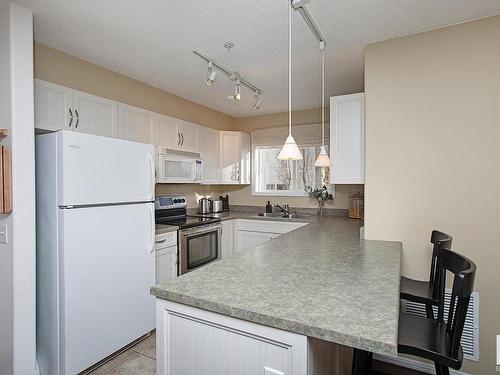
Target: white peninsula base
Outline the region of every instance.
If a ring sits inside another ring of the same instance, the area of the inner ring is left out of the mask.
[[[350,350],[340,345],[265,326],[157,298],[156,303],[157,337],[156,347],[157,365],[156,375],[305,375],[338,375],[345,374],[351,369],[341,368],[347,362]]]

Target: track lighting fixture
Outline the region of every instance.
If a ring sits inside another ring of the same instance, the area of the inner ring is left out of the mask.
[[[261,104],[261,100],[260,93],[257,91],[255,91],[254,98],[254,102],[253,107],[256,111],[257,110],[259,109]]]
[[[255,93],[253,108],[258,109],[261,104],[263,91],[241,76],[239,72],[233,71],[214,61],[214,60],[198,51],[194,50],[193,53],[200,57],[208,63],[208,69],[206,75],[205,83],[210,86],[215,85],[215,78],[218,71],[222,72],[230,81],[236,81],[233,95],[228,96],[228,99],[240,101],[242,94],[241,86],[244,86]],[[231,44],[229,41],[227,44]],[[232,46],[225,48],[231,48]]]
[[[212,86],[215,84],[215,78],[217,73],[213,66],[213,62],[209,60],[208,65],[208,69],[206,75],[206,83],[207,85]]]

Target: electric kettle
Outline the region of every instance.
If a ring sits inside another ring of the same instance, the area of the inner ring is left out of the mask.
[[[208,214],[212,212],[212,208],[213,202],[211,199],[207,198],[200,198],[198,202],[198,214]]]

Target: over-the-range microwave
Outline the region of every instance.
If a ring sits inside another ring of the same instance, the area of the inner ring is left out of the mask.
[[[157,175],[156,179],[157,183],[201,183],[203,175],[203,161],[202,161],[199,153],[176,150],[158,146],[157,149]]]

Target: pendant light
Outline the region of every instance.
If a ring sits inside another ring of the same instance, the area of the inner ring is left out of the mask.
[[[283,160],[304,160],[300,150],[297,145],[291,131],[292,123],[292,55],[292,6],[289,0],[286,1],[289,7],[289,30],[288,73],[288,116],[289,134],[278,156],[278,159]]]
[[[322,102],[321,110],[322,124],[322,144],[320,148],[320,152],[315,162],[315,167],[331,167],[331,161],[327,152],[325,148],[325,110],[325,69],[324,54],[325,44],[323,40],[320,43],[321,60],[322,82],[321,94]]]

